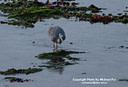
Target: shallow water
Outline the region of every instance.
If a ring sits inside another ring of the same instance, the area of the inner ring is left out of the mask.
[[[60,74],[59,72],[43,68],[44,70],[40,72],[34,74],[26,75],[16,75],[16,77],[20,77],[26,79],[31,79],[35,81],[33,81],[21,83],[11,83],[3,79],[6,76],[0,75],[0,86],[3,87],[43,87],[41,86],[50,87],[86,87],[122,87],[127,87],[128,83],[126,82],[122,82],[118,81],[118,79],[128,78],[128,69],[127,65],[128,59],[127,60],[128,53],[128,49],[122,48],[119,47],[123,45],[127,47],[128,45],[128,24],[115,23],[111,23],[106,25],[99,23],[91,24],[88,22],[74,22],[74,19],[67,20],[62,18],[58,20],[55,20],[51,18],[52,19],[48,19],[44,20],[46,22],[40,22],[36,23],[34,28],[28,28],[26,29],[21,27],[1,24],[0,27],[0,70],[6,70],[9,68],[14,68],[18,69],[23,68],[27,68],[39,65],[43,62],[40,60],[35,58],[35,56],[41,53],[46,52],[52,52],[52,43],[49,38],[48,35],[48,27],[52,26],[53,25],[57,25],[61,26],[64,30],[66,34],[67,37],[65,41],[60,45],[59,44],[59,49],[81,51],[88,52],[84,54],[71,55],[76,57],[80,57],[82,61],[78,61],[79,64],[69,66],[65,66],[63,72]],[[109,9],[104,12],[115,14],[119,11],[123,12],[123,11],[127,5],[126,1],[118,0],[110,0],[112,1],[104,0],[105,1],[101,0],[92,0],[76,0],[80,2],[83,7],[84,5],[89,6],[90,4],[94,4],[99,7],[104,7]],[[105,78],[115,78],[116,80],[117,81],[108,81],[107,84],[100,84],[96,85],[90,84],[92,85],[86,84],[81,84],[81,81],[73,81],[73,78],[79,79],[80,78],[85,78],[83,79],[90,78],[96,79]],[[6,20],[6,18],[4,17],[0,17],[0,20]],[[71,41],[74,44],[70,44]],[[86,74],[82,74],[82,73],[86,72]],[[114,7],[113,3],[115,3]],[[119,9],[121,10],[116,10]],[[32,42],[34,41],[35,43]]]

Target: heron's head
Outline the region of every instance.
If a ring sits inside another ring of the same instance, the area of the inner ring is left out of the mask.
[[[59,37],[57,41],[60,45],[63,41],[63,36],[60,32]]]

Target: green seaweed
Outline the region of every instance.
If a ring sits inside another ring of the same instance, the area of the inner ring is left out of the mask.
[[[97,13],[100,12],[98,9],[94,8],[90,8],[87,10],[89,10],[93,13]]]
[[[128,23],[128,18],[124,18],[120,21],[125,24]]]
[[[73,63],[66,61],[65,62],[61,62],[57,63],[53,62],[55,63],[51,62],[50,62],[45,63],[49,65],[40,65],[37,67],[43,67],[50,68],[63,67],[64,66],[77,64],[78,63]]]
[[[15,25],[22,26],[20,25],[27,27],[34,27],[34,25],[33,24],[26,21],[14,21],[14,20],[7,23],[10,25]]]
[[[73,60],[73,61],[77,60],[81,60],[78,58],[72,57],[68,55],[68,56],[65,57],[69,60]]]
[[[83,74],[88,74],[86,72],[82,72],[84,73],[80,73]]]
[[[124,48],[128,49],[128,46],[122,46],[124,45],[120,46],[120,48]]]
[[[55,52],[53,52],[43,53],[36,56],[36,58],[42,59],[45,60],[43,59],[48,60],[44,63],[42,64],[44,65],[40,65],[37,67],[47,67],[45,68],[56,70],[63,69],[64,66],[77,64],[79,63],[75,62],[80,60],[80,58],[71,57],[70,54],[73,54],[86,53],[84,52],[71,51],[59,50]]]
[[[128,82],[128,79],[120,79],[117,81],[123,81]]]
[[[6,71],[0,71],[0,74],[5,75],[11,75],[20,74],[24,74],[28,75],[29,74],[39,72],[43,70],[40,68],[29,68],[27,69],[17,69],[19,70],[13,69],[9,69]]]
[[[124,48],[126,46],[121,45],[123,46],[120,46],[120,48]]]
[[[44,67],[51,68],[55,66],[51,65],[40,65],[37,67]]]
[[[128,49],[128,47],[125,48]]]
[[[121,13],[116,14],[119,15],[119,16],[123,14]]]
[[[77,64],[77,63],[65,62],[64,61],[64,65],[72,65]]]
[[[90,13],[86,13],[86,11],[99,12],[99,10],[94,8],[84,7],[68,6],[51,7],[47,6],[48,5],[40,6],[35,2],[34,1],[30,2],[29,1],[27,2],[20,0],[18,1],[3,3],[0,4],[0,10],[4,13],[8,13],[8,17],[9,19],[13,19],[16,21],[12,21],[8,23],[11,25],[15,25],[29,27],[34,27],[34,23],[35,23],[40,19],[53,18],[57,19],[61,17],[63,17],[69,19],[71,17],[78,17],[78,15],[83,17],[90,17]]]
[[[9,2],[5,3],[1,3],[0,6],[0,10],[4,13],[8,13],[8,18],[14,20],[9,20],[8,24],[11,25],[15,25],[29,27],[33,28],[35,23],[40,20],[43,19],[47,19],[51,18],[58,19],[62,17],[68,19],[74,17],[76,17],[75,21],[76,21],[78,17],[79,22],[80,21],[89,21],[91,23],[102,22],[103,24],[107,24],[111,22],[118,22],[126,24],[128,23],[128,17],[126,13],[125,18],[122,13],[118,13],[116,17],[116,14],[115,16],[111,14],[105,15],[100,15],[101,18],[100,19],[92,20],[93,19],[92,16],[94,13],[98,13],[102,11],[100,10],[106,10],[103,8],[99,8],[94,5],[90,5],[89,7],[84,6],[79,7],[75,6],[55,6],[43,5],[39,5],[40,2],[31,1],[27,1],[19,0],[17,1]],[[104,17],[105,16],[107,17]]]
[[[9,80],[13,78],[17,78],[15,77],[6,77],[3,79],[9,79]]]
[[[75,54],[82,53],[86,53],[84,52],[71,51],[59,50],[55,52],[53,52],[43,53],[36,56],[37,58],[42,59],[48,59],[61,58],[66,57],[67,59],[74,60],[79,60],[79,58],[74,58],[69,56],[69,54]],[[68,56],[67,57],[67,55],[68,55]]]

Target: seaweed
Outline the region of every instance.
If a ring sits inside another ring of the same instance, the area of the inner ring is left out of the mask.
[[[86,72],[82,72],[84,73],[80,73],[83,74],[88,74]]]
[[[99,15],[100,17],[100,19],[99,19],[93,15],[96,15],[93,13],[98,13],[103,11],[100,10],[107,10],[104,8],[100,8],[94,5],[93,4],[88,7],[85,6],[81,7],[77,7],[75,4],[79,4],[74,2],[74,4],[70,2],[68,3],[73,5],[64,5],[64,2],[59,5],[49,5],[42,3],[44,2],[32,1],[28,1],[18,0],[20,1],[15,1],[11,2],[3,3],[0,4],[0,10],[4,13],[8,13],[8,18],[13,20],[8,22],[9,25],[16,25],[20,26],[29,27],[33,28],[35,23],[39,20],[43,19],[47,19],[51,18],[58,19],[62,17],[68,19],[74,17],[78,18],[79,21],[89,21],[91,23],[102,22],[103,24],[107,24],[111,22],[118,22],[126,24],[128,23],[128,16],[127,14],[123,15],[122,13],[118,13],[117,16],[112,15]]]
[[[11,75],[20,74],[24,74],[28,75],[29,74],[39,72],[43,70],[44,69],[39,68],[35,68],[21,69],[17,69],[17,70],[14,68],[10,68],[12,69],[9,69],[5,71],[0,71],[0,74],[5,75]]]
[[[33,24],[26,21],[15,21],[13,20],[7,23],[10,25],[15,25],[22,26],[20,25],[27,27],[34,27],[34,25]]]
[[[45,67],[49,69],[58,70],[63,70],[63,68],[64,66],[78,64],[77,61],[81,60],[79,59],[81,58],[71,57],[70,54],[73,54],[86,53],[84,52],[71,51],[59,50],[55,52],[53,52],[43,53],[36,56],[36,58],[38,58],[44,60],[48,60],[46,62],[41,65],[37,66],[40,67]]]
[[[120,79],[117,81],[123,81],[128,82],[128,79]]]
[[[15,19],[7,24],[11,25],[15,25],[28,27],[32,27],[33,29],[34,25],[34,22],[35,24],[38,20],[44,18],[42,19],[52,18],[59,19],[57,18],[63,17],[69,19],[71,17],[78,17],[78,15],[83,17],[90,17],[90,13],[86,13],[86,11],[99,12],[99,9],[87,7],[86,6],[84,7],[68,6],[51,6],[43,4],[42,3],[42,2],[26,1],[18,0],[20,1],[18,1],[3,3],[0,4],[0,10],[4,13],[8,13],[8,18],[11,19]],[[43,5],[40,5],[41,4]]]
[[[120,48],[124,48],[126,46],[121,45]]]
[[[69,56],[69,54],[78,54],[78,53],[85,53],[85,52],[77,52],[77,51],[65,51],[65,50],[59,50],[55,52],[48,52],[48,53],[43,53],[36,56],[37,58],[39,58],[39,59],[55,59],[55,58],[63,58],[63,57],[66,57],[67,59],[69,59],[69,60],[79,60],[79,58],[73,58],[73,57]],[[68,56],[67,56],[68,55]]]
[[[128,18],[124,18],[120,21],[125,24],[128,23]]]
[[[14,77],[6,77],[3,79],[6,79],[10,81],[11,82],[20,82],[21,83],[25,82],[34,81],[29,79],[25,79]]]
[[[120,48],[123,48],[128,49],[128,46],[125,46],[121,45]]]

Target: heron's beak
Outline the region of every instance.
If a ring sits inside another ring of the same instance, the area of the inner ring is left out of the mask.
[[[63,40],[62,36],[63,38],[63,36],[60,32],[59,37],[61,39],[61,43]]]

